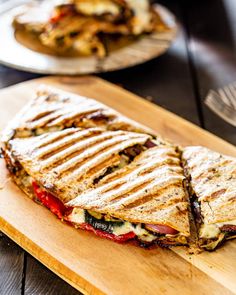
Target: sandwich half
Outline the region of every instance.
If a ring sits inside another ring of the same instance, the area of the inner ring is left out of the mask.
[[[98,183],[97,187],[84,192],[66,204],[70,209],[65,219],[71,223],[76,227],[91,231],[100,236],[103,236],[116,241],[122,241],[128,239],[135,240],[142,246],[149,246],[155,244],[165,247],[181,245],[187,245],[190,234],[190,229],[188,195],[185,186],[185,179],[180,162],[179,153],[174,146],[155,146],[142,152],[128,165],[106,176]]]
[[[199,243],[202,248],[211,251],[221,244],[226,240],[236,238],[236,158],[231,157],[220,154],[204,147],[196,146],[184,148],[182,157],[186,173],[188,175],[188,179],[192,196],[191,201],[195,218],[199,231]]]
[[[53,132],[30,138],[17,138],[9,141],[4,153],[8,168],[14,181],[28,196],[47,207],[59,218],[68,222],[78,228],[89,230],[100,236],[119,242],[130,240],[135,241],[144,246],[154,244],[163,246],[186,245],[189,235],[189,221],[188,198],[184,183],[185,179],[180,162],[180,155],[175,147],[162,145],[152,139],[150,135],[121,131],[108,131],[98,128],[81,129],[77,128],[71,128]]]
[[[144,127],[134,121],[129,119],[116,111],[95,100],[56,89],[48,86],[42,85],[36,92],[35,96],[8,124],[3,131],[1,141],[6,144],[8,141],[14,138],[21,138],[35,136],[45,133],[60,130],[67,128],[74,127],[88,128],[93,127],[100,127],[109,130],[121,130],[153,134],[152,130]]]

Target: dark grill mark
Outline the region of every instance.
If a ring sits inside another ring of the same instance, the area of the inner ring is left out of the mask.
[[[64,150],[64,151],[72,146],[77,143],[78,139],[77,138],[73,138],[66,143],[52,151],[48,153],[43,155],[44,156],[39,157],[39,160],[45,160],[55,155]],[[82,147],[79,151],[79,149],[73,153],[70,153],[72,154],[66,156],[66,160],[70,160],[74,155],[78,155],[78,154],[81,150],[82,152],[84,151],[84,147]],[[96,136],[98,134],[91,133],[93,134],[89,133],[85,135],[84,134],[83,140]],[[105,139],[101,139],[100,141],[93,142],[93,143],[85,147],[87,148],[91,147]],[[64,159],[62,159],[55,163],[55,165],[59,165],[60,162],[63,162]]]
[[[54,110],[50,111],[48,111],[41,113],[37,115],[32,119],[27,122],[33,122],[37,121],[42,118],[46,117],[56,111]]]
[[[87,116],[84,117],[89,120],[100,121],[105,121],[105,122],[109,120],[109,116],[108,116],[105,114],[100,110],[100,111],[95,112],[87,115]]]
[[[58,134],[59,135],[52,139],[50,138],[48,138],[46,142],[40,145],[35,147],[35,149],[39,149],[45,147],[50,144],[52,144],[68,136],[72,135],[72,134],[77,132],[77,130],[76,129],[72,129],[66,133],[63,132]],[[49,135],[45,134],[43,135],[46,137]]]
[[[93,113],[95,111],[93,110],[86,110],[88,111],[79,112],[72,116],[69,116],[69,112],[68,114],[62,114],[52,120],[50,120],[50,126],[54,126],[55,124],[57,125],[67,121],[67,127],[68,127],[74,123],[75,125],[75,123],[80,121],[84,118],[89,114]],[[58,121],[57,123],[57,119]]]

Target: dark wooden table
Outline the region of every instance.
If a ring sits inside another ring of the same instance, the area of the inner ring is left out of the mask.
[[[180,23],[181,29],[177,39],[166,55],[137,67],[120,71],[99,75],[103,78],[121,85],[125,88],[144,97],[165,108],[185,118],[236,145],[236,130],[206,108],[203,102],[205,96],[210,88],[216,88],[236,80],[236,0],[230,0],[183,0],[159,1],[175,13]],[[0,235],[0,295],[41,294],[45,295],[52,294],[77,294],[79,293],[47,269],[4,235]],[[30,79],[39,77],[39,75],[23,72],[0,66],[0,88]]]

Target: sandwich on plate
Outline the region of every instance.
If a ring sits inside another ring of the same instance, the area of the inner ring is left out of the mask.
[[[184,149],[182,156],[186,173],[187,174],[191,193],[191,201],[195,218],[199,233],[199,246],[209,251],[214,249],[226,240],[236,238],[236,158],[231,157],[220,154],[204,147],[197,146],[195,147],[188,147]]]
[[[158,244],[163,246],[186,245],[189,235],[189,212],[188,197],[184,183],[185,179],[180,162],[180,155],[177,149],[169,145],[163,145],[152,139],[150,135],[124,131],[109,131],[98,128],[81,129],[76,127],[27,138],[17,138],[10,140],[4,150],[4,156],[9,170],[15,183],[30,197],[48,208],[59,218],[68,222],[76,227],[91,231],[100,236],[119,242],[130,240],[138,241],[142,245]]]
[[[45,46],[52,49],[56,53],[60,53],[77,52],[82,55],[91,55],[95,54],[100,57],[104,57],[107,53],[107,38],[117,38],[123,36],[136,37],[147,33],[168,31],[168,27],[162,19],[154,5],[147,0],[66,0],[61,1],[44,1],[42,4],[27,10],[16,15],[13,24],[16,30],[35,34],[40,42]]]
[[[116,111],[95,100],[49,87],[42,85],[36,92],[35,96],[8,124],[2,134],[2,142],[6,144],[10,139],[35,136],[52,131],[62,130],[66,128],[75,127],[87,128],[96,127],[100,127],[109,130],[122,130],[152,134],[154,134],[152,130],[141,125],[134,121],[127,118]]]

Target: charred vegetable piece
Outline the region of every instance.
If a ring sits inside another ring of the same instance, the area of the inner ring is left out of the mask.
[[[225,233],[221,233],[218,238],[219,239],[210,242],[204,245],[204,244],[200,246],[203,248],[207,250],[207,251],[211,251],[215,250],[215,248],[219,246],[225,239],[225,235],[226,235]]]
[[[199,224],[203,223],[202,222],[201,209],[199,204],[195,199],[192,203],[193,212],[195,219],[195,221]]]
[[[147,140],[146,144],[145,142],[145,147],[150,148],[157,146],[155,143],[150,140]]]
[[[236,233],[236,225],[225,225],[221,227],[220,230],[223,232]]]
[[[91,225],[92,225],[95,230],[101,230],[109,233],[113,233],[113,230],[115,226],[122,226],[124,223],[121,221],[109,221],[109,222],[102,219],[98,219],[93,216],[86,211],[85,216],[85,222]]]
[[[129,147],[124,150],[123,153],[126,155],[132,160],[143,151],[143,147],[140,145],[134,145],[136,146]]]
[[[101,111],[96,111],[98,112],[95,112],[86,116],[86,118],[91,120],[98,121],[108,121],[109,119],[109,117]]]

